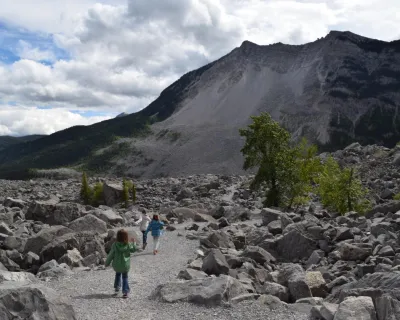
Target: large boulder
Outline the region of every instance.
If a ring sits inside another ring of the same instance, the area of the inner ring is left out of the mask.
[[[400,272],[377,272],[375,273],[366,275],[362,278],[360,280],[345,284],[335,290],[334,294],[329,296],[329,300],[333,302],[337,302],[341,301],[345,298],[351,296],[360,296],[362,295],[374,297],[381,296],[384,294],[388,295],[400,301]]]
[[[355,244],[345,243],[340,246],[339,250],[340,254],[342,260],[349,261],[356,261],[360,260],[363,261],[367,258],[372,254],[372,249],[369,245],[365,246],[362,245],[364,244]]]
[[[69,251],[67,250],[72,250],[75,248],[79,248],[79,243],[74,233],[69,233],[54,239],[44,247],[43,247],[40,253],[41,260],[43,263],[54,259],[57,260],[59,259]]]
[[[335,315],[334,320],[350,320],[348,319],[357,320],[377,320],[376,315],[375,308],[372,299],[369,297],[348,297],[340,304],[338,310]]]
[[[265,263],[269,263],[277,261],[276,260],[271,254],[262,248],[261,248],[257,246],[247,246],[245,250],[242,252],[241,256],[248,258],[249,258],[262,265]]]
[[[69,302],[52,289],[36,284],[29,284],[10,282],[0,284],[0,319],[4,320],[27,319],[60,320],[76,320],[77,318],[73,309]]]
[[[223,255],[219,249],[211,249],[207,256],[204,258],[202,266],[202,271],[210,275],[213,274],[219,276],[217,275],[224,274],[228,274],[229,272],[229,265],[226,260],[224,255]]]
[[[208,276],[205,272],[189,268],[188,268],[184,270],[183,270],[179,273],[177,278],[180,279],[186,280],[201,279],[205,278]]]
[[[306,274],[305,279],[307,284],[311,291],[313,297],[320,297],[325,298],[328,294],[327,284],[326,283],[324,278],[320,271],[316,271],[312,272],[306,272]]]
[[[54,199],[46,201],[35,201],[30,204],[27,210],[26,219],[31,220],[40,221],[52,225],[66,225],[76,219],[81,217],[83,210],[82,206],[76,203],[66,202],[59,203]]]
[[[262,224],[265,226],[269,225],[271,222],[279,220],[283,213],[281,211],[269,208],[265,208],[260,212],[262,219]]]
[[[400,320],[400,301],[396,299],[394,299],[390,296],[388,295],[384,295],[375,299],[375,306],[378,320]]]
[[[308,259],[313,252],[318,249],[317,242],[312,239],[306,234],[304,234],[297,230],[292,230],[285,234],[276,241],[276,251],[280,259],[287,261],[293,261],[297,260]]]
[[[43,229],[33,237],[28,239],[25,245],[24,252],[26,253],[31,251],[36,254],[40,254],[43,248],[55,239],[60,237],[66,234],[74,232],[72,230],[66,227],[62,226],[51,226],[51,227]]]
[[[110,206],[110,207],[123,201],[123,189],[122,184],[109,183],[105,182],[103,185],[103,193],[105,205]]]
[[[183,188],[177,195],[176,197],[176,201],[180,201],[187,198],[192,198],[194,195],[193,191],[191,189],[187,188]]]
[[[218,231],[214,231],[207,237],[206,241],[201,240],[200,242],[207,247],[216,248],[235,248],[235,246],[233,242],[230,238],[228,234],[225,232],[220,230]]]
[[[96,209],[88,212],[88,214],[93,214],[93,215],[107,223],[107,225],[114,226],[116,226],[124,223],[124,219],[118,214],[110,208],[106,210]]]
[[[9,225],[9,226],[13,224],[14,220],[14,213],[11,211],[5,211],[3,207],[3,209],[0,208],[0,222],[4,222],[5,224]]]
[[[8,271],[0,270],[0,281],[1,283],[6,281],[19,282],[29,283],[37,281],[34,275],[34,274],[27,272],[12,272]],[[1,288],[0,290],[0,295],[1,293]]]
[[[155,291],[153,297],[161,300],[161,301],[170,303],[182,301],[201,305],[212,306],[220,305],[225,302],[229,302],[234,298],[243,294],[248,293],[244,285],[237,280],[229,276],[221,275],[222,276],[202,279],[198,279],[182,282],[171,282],[158,286]]]
[[[14,199],[9,197],[4,200],[3,205],[6,207],[11,207],[9,208],[17,207],[22,209],[23,208],[26,206],[26,202],[20,199]]]
[[[259,293],[264,294],[271,295],[277,297],[282,301],[287,302],[289,302],[289,292],[288,288],[282,285],[276,283],[270,282],[265,282],[262,287],[258,290]]]
[[[71,222],[68,226],[70,229],[76,232],[87,231],[91,231],[96,232],[100,234],[106,233],[107,231],[107,224],[102,220],[91,214],[88,214]]]
[[[306,280],[306,275],[303,269],[299,264],[286,263],[282,265],[278,275],[278,281],[280,284],[289,288],[290,296],[291,300],[294,302],[302,298],[312,297],[312,294]]]

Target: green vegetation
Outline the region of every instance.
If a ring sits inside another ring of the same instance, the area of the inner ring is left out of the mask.
[[[99,182],[96,183],[93,188],[89,185],[86,173],[84,172],[82,175],[82,183],[81,187],[80,196],[84,203],[96,206],[100,205],[103,201],[104,198],[103,193],[103,184]]]
[[[294,157],[291,180],[287,191],[288,197],[288,202],[287,204],[289,208],[293,206],[297,207],[305,204],[310,201],[310,196],[313,191],[317,177],[321,171],[321,164],[320,160],[317,156],[317,147],[314,145],[310,145],[304,137],[299,144],[293,148],[294,152]]]
[[[256,168],[257,172],[251,186],[254,190],[265,186],[266,194],[265,206],[286,207],[290,208],[308,203],[312,193],[318,194],[325,206],[342,214],[354,210],[362,213],[368,208],[369,203],[366,199],[368,192],[362,185],[353,168],[341,168],[334,158],[329,158],[323,165],[317,155],[317,147],[309,144],[304,138],[297,144],[290,144],[290,134],[267,114],[263,112],[260,116],[252,117],[253,122],[246,128],[240,130],[240,135],[246,139],[245,144],[241,151],[245,158],[244,169]]]
[[[27,170],[31,168],[44,169],[80,165],[84,166],[98,150],[106,147],[120,137],[136,137],[151,134],[150,125],[167,119],[185,97],[187,87],[214,64],[210,63],[200,69],[187,73],[161,93],[159,97],[148,106],[139,112],[122,117],[108,120],[88,126],[75,126],[35,140],[9,147],[0,152],[0,178],[9,179],[25,179],[30,178]]]
[[[400,201],[400,193],[397,193],[397,194],[393,196],[393,199],[397,201]]]
[[[317,192],[319,195],[324,206],[343,214],[350,211],[356,211],[362,213],[369,208],[370,204],[366,198],[368,191],[357,177],[354,168],[341,168],[337,162],[331,157],[329,157],[324,164],[317,180],[318,184]]]
[[[247,129],[240,129],[240,135],[245,137],[246,141],[244,146],[241,151],[245,157],[244,170],[257,167],[259,168],[252,183],[251,188],[255,189],[261,187],[262,184],[266,184],[267,190],[265,205],[278,207],[283,204],[285,192],[289,185],[294,165],[294,152],[289,147],[290,134],[284,129],[266,113],[262,113],[260,116],[252,117],[253,123],[249,125]]]
[[[89,204],[90,203],[92,191],[88,183],[87,176],[85,172],[82,175],[82,184],[80,194],[81,199],[83,200],[85,204]]]
[[[129,205],[130,195],[132,195],[132,202],[135,203],[136,203],[136,188],[133,182],[124,178],[123,181],[123,198],[126,209]]]
[[[97,182],[94,187],[92,193],[91,201],[93,206],[98,206],[102,203],[104,199],[103,188],[103,184],[99,182]]]
[[[124,178],[122,183],[123,189],[123,199],[125,206],[125,208],[128,208],[129,204],[129,188],[128,181]]]
[[[97,173],[107,171],[112,165],[113,160],[119,157],[127,156],[130,151],[130,147],[129,143],[125,142],[119,142],[111,144],[111,146],[97,153],[90,156],[86,162],[85,169],[90,172]]]

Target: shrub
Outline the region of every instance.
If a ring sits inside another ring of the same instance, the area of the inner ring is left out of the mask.
[[[98,206],[99,205],[103,202],[104,198],[103,189],[103,184],[99,182],[97,182],[94,187],[92,193],[91,202],[94,206]]]
[[[400,199],[400,193],[396,193],[398,194],[394,195],[393,199],[399,201]]]
[[[356,211],[363,214],[370,206],[370,203],[366,197],[368,193],[368,189],[366,189],[358,178],[354,169],[355,168],[341,168],[338,163],[331,157],[329,157],[323,166],[322,171],[318,179],[318,186],[317,191],[324,206],[343,214],[350,211]]]
[[[123,189],[123,199],[125,207],[126,209],[129,205],[129,182],[124,178],[122,183]]]
[[[84,172],[83,171],[82,178],[82,184],[80,194],[81,199],[83,200],[85,204],[89,204],[90,203],[91,195],[91,189],[89,186],[86,173]]]

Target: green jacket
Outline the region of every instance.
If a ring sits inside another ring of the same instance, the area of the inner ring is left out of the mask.
[[[115,272],[120,272],[124,273],[129,271],[130,267],[130,254],[136,251],[136,247],[134,243],[130,243],[126,244],[118,242],[115,242],[112,246],[111,250],[108,255],[105,265],[108,266],[112,263],[112,266]]]

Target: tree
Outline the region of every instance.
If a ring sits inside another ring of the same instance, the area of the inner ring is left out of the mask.
[[[369,208],[370,204],[367,198],[368,191],[356,175],[354,168],[341,168],[337,161],[330,156],[323,165],[321,174],[319,175],[317,191],[321,199],[322,204],[326,207],[335,210],[341,214],[351,211],[356,211],[362,213]]]
[[[103,184],[99,182],[97,182],[94,187],[92,191],[92,195],[91,202],[94,206],[98,206],[102,201],[104,197],[103,194]]]
[[[91,191],[90,187],[88,183],[87,176],[85,172],[83,172],[82,177],[82,184],[80,194],[81,199],[83,200],[85,204],[89,204],[91,199]]]
[[[295,156],[295,160],[291,182],[287,192],[288,200],[287,206],[289,207],[302,205],[308,203],[310,200],[310,195],[314,188],[315,183],[321,170],[321,162],[317,155],[317,147],[314,145],[310,145],[304,137],[299,144],[294,148]]]
[[[123,198],[125,206],[126,209],[129,205],[129,187],[128,182],[124,177],[122,185],[123,187]]]
[[[240,135],[246,139],[245,144],[241,151],[245,157],[244,168],[246,170],[257,167],[259,167],[251,186],[254,190],[265,184],[267,188],[265,206],[280,206],[284,200],[284,195],[291,183],[290,182],[293,177],[296,157],[296,151],[289,147],[290,134],[275,121],[266,113],[261,113],[261,115],[250,117],[253,121],[246,129],[240,129]]]

